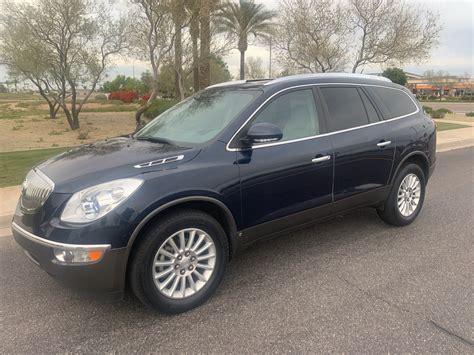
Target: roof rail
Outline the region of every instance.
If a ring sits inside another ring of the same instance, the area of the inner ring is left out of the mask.
[[[358,78],[374,80],[378,80],[388,82],[392,82],[391,80],[385,77],[374,75],[361,74],[347,73],[312,73],[310,74],[302,74],[292,75],[275,79],[264,84],[264,85],[268,85],[281,82],[292,80],[304,79],[308,78],[308,79],[312,78],[316,79],[331,78],[331,77],[336,78]]]
[[[246,83],[246,80],[231,80],[233,81],[229,81],[216,84],[206,87],[206,89],[219,87],[223,87],[235,85],[244,84]]]

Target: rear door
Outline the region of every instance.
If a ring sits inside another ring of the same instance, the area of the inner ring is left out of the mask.
[[[394,138],[385,125],[381,120],[381,116],[373,102],[362,87],[355,86],[330,85],[320,87],[320,93],[324,103],[327,124],[334,147],[335,164],[334,179],[334,201],[336,201],[372,190],[387,185],[392,168],[395,149]]]

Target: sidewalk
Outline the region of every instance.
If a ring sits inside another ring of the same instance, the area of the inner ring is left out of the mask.
[[[468,122],[463,122],[451,120],[435,120],[439,122],[455,123],[472,126],[467,128],[456,129],[438,132],[437,135],[437,152],[441,152],[473,146],[474,146],[474,123]],[[11,186],[13,187],[0,188],[0,237],[11,235],[10,226],[12,216],[16,207],[16,204],[21,191],[21,186]]]

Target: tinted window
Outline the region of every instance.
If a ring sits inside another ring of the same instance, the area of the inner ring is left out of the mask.
[[[384,88],[380,87],[371,87],[370,89],[382,102],[386,108],[389,114],[388,119],[397,117],[413,113],[417,110],[417,108],[409,96],[404,92],[400,90]]]
[[[258,114],[252,124],[259,123],[272,123],[279,127],[283,133],[282,141],[295,139],[313,136],[319,134],[319,127],[313,93],[311,89],[307,89],[283,94],[275,99]]]
[[[333,132],[364,125],[369,123],[365,109],[357,88],[333,87],[329,88],[322,88],[321,91],[329,111],[329,131]]]
[[[359,92],[363,101],[369,120],[370,123],[378,122],[379,121],[379,117],[373,105],[367,96],[367,94],[362,90],[359,91]]]

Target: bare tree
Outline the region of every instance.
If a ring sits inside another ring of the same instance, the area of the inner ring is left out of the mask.
[[[430,51],[437,44],[440,28],[437,15],[420,7],[409,5],[403,0],[350,0],[351,20],[355,36],[355,52],[352,72],[356,72],[367,64],[378,64],[385,63],[400,64],[408,62],[419,62],[428,58]]]
[[[349,28],[347,20],[348,14],[341,5],[330,0],[282,0],[278,11],[280,15],[275,37],[275,46],[278,53],[278,61],[286,70],[295,71],[317,72],[338,71],[343,70],[347,62],[347,48],[349,44]]]
[[[39,0],[34,3],[24,3],[6,2],[3,15],[10,18],[19,31],[24,31],[26,37],[35,40],[29,45],[32,50],[38,51],[46,56],[48,79],[48,87],[56,94],[55,99],[63,110],[72,130],[80,128],[79,119],[80,112],[99,82],[104,76],[112,56],[121,52],[124,46],[125,32],[125,23],[120,19],[115,22],[110,14],[110,9],[105,2],[86,0]],[[81,87],[86,89],[81,99],[78,91]]]
[[[133,42],[135,45],[135,53],[142,59],[147,60],[151,66],[152,81],[150,97],[137,111],[135,115],[136,125],[137,130],[141,128],[143,124],[141,118],[143,114],[157,97],[159,88],[159,72],[160,66],[173,49],[176,35],[170,3],[171,0],[132,0],[132,3],[136,5],[133,15]]]
[[[255,79],[264,78],[265,76],[265,70],[263,67],[263,62],[261,58],[248,57],[245,64],[245,70],[246,78],[251,79]]]

